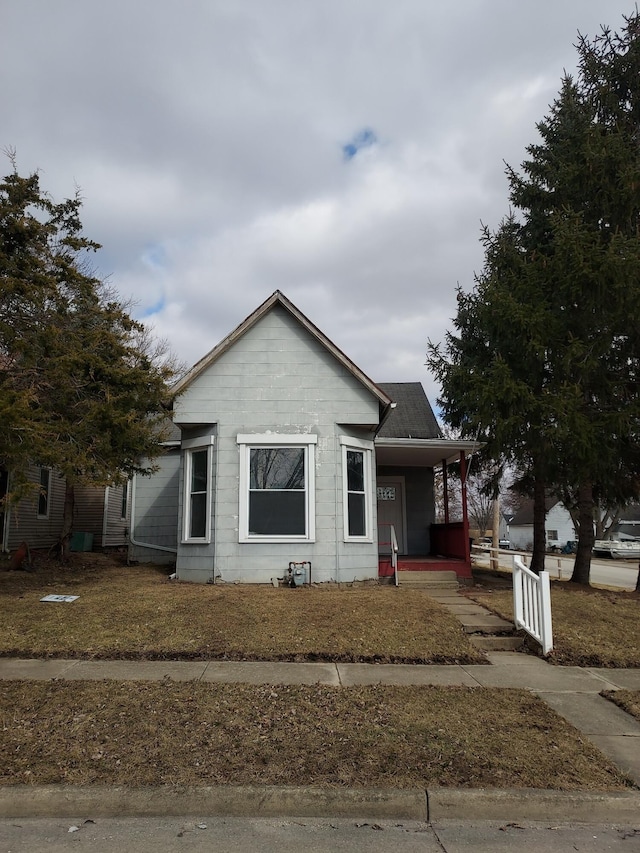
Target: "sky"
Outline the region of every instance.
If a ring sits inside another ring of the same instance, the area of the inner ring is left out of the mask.
[[[40,171],[41,184],[58,202],[81,191],[84,232],[104,247],[93,259],[96,270],[187,366],[194,364],[278,288],[375,382],[420,381],[434,404],[439,390],[424,364],[428,341],[441,342],[456,313],[456,287],[470,290],[483,264],[480,227],[496,228],[509,210],[505,163],[518,168],[560,86],[562,75],[575,69],[577,33],[593,37],[603,24],[617,30],[634,7],[607,0],[149,0],[0,0],[0,149],[15,148],[19,174]]]

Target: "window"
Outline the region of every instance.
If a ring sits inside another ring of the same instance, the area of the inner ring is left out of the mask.
[[[240,542],[259,541],[288,541],[303,540],[312,541],[315,537],[314,452],[317,439],[316,435],[241,435],[237,437],[240,453],[240,483],[239,536]]]
[[[372,524],[371,519],[371,443],[341,436],[343,467],[344,540],[370,540]]]
[[[553,541],[558,540],[558,531],[556,530],[549,530],[547,533],[547,537],[549,541]]]
[[[211,490],[211,449],[214,439],[213,435],[203,439],[187,439],[182,442],[182,446],[185,450],[184,503],[183,531],[183,541],[206,543],[210,542]]]
[[[123,483],[122,489],[121,508],[121,519],[125,520],[127,516],[128,502],[128,488],[129,484],[127,480],[127,482]]]
[[[47,468],[39,468],[40,478],[40,485],[38,497],[37,514],[37,518],[48,518],[49,514],[49,501],[51,481],[51,470]]]

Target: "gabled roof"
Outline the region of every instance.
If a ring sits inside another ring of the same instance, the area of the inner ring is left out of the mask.
[[[383,410],[387,410],[391,404],[391,398],[378,386],[302,313],[283,293],[277,290],[214,348],[191,368],[186,375],[175,384],[172,390],[173,396],[177,396],[185,391],[193,381],[228,350],[263,317],[276,306],[282,307],[292,316],[368,390],[378,401]]]
[[[533,525],[534,521],[534,502],[532,498],[522,498],[520,504],[519,508],[511,520],[510,526]],[[545,499],[545,508],[547,513],[555,506],[559,503],[559,499],[548,495]]]
[[[417,382],[405,383],[377,383],[379,387],[396,403],[396,407],[390,412],[377,435],[384,438],[428,439],[442,438],[442,434],[421,383]]]

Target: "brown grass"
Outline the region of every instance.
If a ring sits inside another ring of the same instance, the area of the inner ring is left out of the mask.
[[[423,592],[376,586],[276,589],[270,586],[232,585],[199,585],[167,581],[167,571],[145,566],[127,568],[102,555],[76,554],[68,569],[40,560],[36,574],[0,573],[0,656],[93,658],[295,660],[426,663],[485,663],[484,657],[471,646],[458,621]],[[53,593],[79,595],[78,600],[70,604],[40,603],[42,596]]]
[[[63,682],[13,682],[0,684],[0,721],[4,731],[0,744],[0,784],[110,784],[134,786],[220,784],[277,784],[374,787],[481,786],[616,790],[632,785],[612,765],[538,698],[521,690],[418,687],[363,687],[210,685],[201,683]]]
[[[640,721],[640,690],[631,690],[622,689],[613,691],[603,691],[601,695],[613,702],[625,711]]]
[[[640,613],[640,598],[633,593],[617,592],[578,587],[572,584],[552,582],[552,612],[554,647],[551,660],[567,665],[614,667],[640,667],[640,632],[638,628]],[[480,591],[476,589],[469,592],[470,597],[507,619],[513,619],[512,592],[507,590]]]

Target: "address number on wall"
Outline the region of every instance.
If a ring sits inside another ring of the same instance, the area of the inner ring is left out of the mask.
[[[396,488],[391,486],[387,487],[377,487],[377,500],[382,501],[395,501],[396,497]]]

